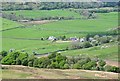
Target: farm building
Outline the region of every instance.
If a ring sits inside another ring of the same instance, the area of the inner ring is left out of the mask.
[[[82,37],[84,38],[80,38],[80,42],[85,42],[86,40],[86,38]]]
[[[48,40],[52,40],[51,41],[58,39],[57,38],[53,36],[49,36],[48,39]]]
[[[18,20],[18,22],[28,22],[30,20]]]
[[[72,41],[75,41],[80,40],[76,37],[70,37],[71,42]]]

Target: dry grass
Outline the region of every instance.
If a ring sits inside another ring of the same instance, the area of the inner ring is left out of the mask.
[[[8,78],[6,79],[10,78],[15,79],[22,78],[26,79],[30,78],[35,79],[118,79],[118,73],[107,72],[97,71],[84,70],[70,69],[63,70],[59,69],[43,69],[28,67],[19,66],[13,65],[9,65],[11,66],[1,66],[6,68],[8,69],[4,69],[3,72],[3,78]],[[12,72],[12,76],[11,74]]]

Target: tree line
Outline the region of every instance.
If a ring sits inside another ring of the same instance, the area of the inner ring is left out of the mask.
[[[114,72],[120,73],[120,69],[119,67],[111,66],[106,65],[106,62],[105,61],[98,58],[92,59],[88,57],[83,57],[79,55],[80,56],[72,57],[68,57],[64,56],[59,53],[55,52],[46,57],[44,57],[38,58],[33,55],[31,55],[25,52],[19,51],[13,51],[9,52],[4,51],[0,52],[1,57],[2,55],[1,64],[8,65],[20,65],[32,67],[38,68],[42,68],[57,69],[78,69],[93,70],[103,71]]]
[[[20,3],[16,2],[2,2],[2,9],[3,11],[14,10],[37,10],[35,9],[40,10],[48,10],[57,9],[72,8],[78,9],[79,8],[85,9],[89,8],[93,8],[108,7],[115,7],[119,4],[116,2],[36,2],[38,3],[34,2],[26,2],[22,3],[18,2]]]

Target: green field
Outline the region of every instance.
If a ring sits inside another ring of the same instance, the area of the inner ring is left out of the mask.
[[[64,49],[68,46],[69,46],[69,43],[52,43],[51,41],[47,41],[33,40],[21,40],[15,39],[3,38],[3,46],[2,44],[3,50],[8,50],[12,48],[14,48],[18,50],[24,49],[25,50],[29,53],[33,53],[31,52],[36,51],[41,54],[41,53],[45,53],[52,52],[57,50]]]
[[[39,53],[39,54],[44,53],[52,52],[57,50],[64,49],[69,46],[70,46],[71,43],[53,43],[49,41],[34,40],[33,37],[34,38],[40,39],[42,37],[46,38],[50,36],[54,36],[58,37],[60,36],[64,36],[64,35],[69,38],[69,37],[73,37],[77,36],[78,37],[82,37],[86,36],[87,33],[98,32],[105,32],[111,30],[112,28],[116,28],[118,24],[117,21],[118,17],[116,12],[113,12],[109,13],[101,13],[97,14],[98,16],[98,18],[97,19],[81,20],[62,20],[60,21],[43,24],[37,25],[30,25],[23,27],[25,28],[20,28],[4,31],[2,33],[3,38],[2,49],[4,50],[8,50],[12,48],[14,48],[18,50],[25,49],[27,52],[32,53],[32,51],[35,51]],[[101,58],[105,58],[109,56],[107,55],[111,55],[114,53],[115,56],[111,59],[114,60],[117,58],[117,46],[114,46],[109,48],[100,50],[94,50],[95,49],[93,48],[89,48],[93,50],[86,49],[70,51],[63,53],[65,55],[77,55],[81,54],[91,56],[91,57],[95,56],[99,56]],[[4,23],[3,22],[3,26],[9,27],[12,21],[9,21],[8,26]],[[14,25],[11,27],[15,27],[16,25],[20,26],[14,22],[15,26]],[[35,15],[31,15],[31,17],[35,17]],[[25,39],[28,38],[33,39],[33,40]],[[99,47],[95,47],[98,49],[99,49]],[[18,11],[13,11],[16,12],[20,12]],[[63,13],[62,10],[61,13]],[[115,50],[113,50],[110,49],[114,49]],[[30,12],[28,15],[29,16]],[[34,11],[33,13],[35,13]],[[52,12],[51,14],[53,14]],[[27,11],[26,12],[27,14]]]
[[[90,20],[92,19],[88,20],[64,20],[56,22],[53,22],[46,24],[41,25],[27,26],[24,28],[15,29],[15,30],[4,31],[3,34],[4,37],[18,37],[23,38],[21,37],[26,38],[36,38],[47,37],[52,35],[53,36],[58,36],[65,35],[70,37],[71,36],[76,36],[76,35],[80,37],[80,34],[82,34],[78,32],[104,32],[109,30],[118,26],[117,17],[117,13],[106,13],[104,14],[99,14],[98,19]]]
[[[61,10],[31,10],[33,11],[29,10],[25,10],[11,11],[3,11],[8,14],[10,13],[14,13],[18,16],[21,15],[27,18],[37,18],[50,17],[69,17],[80,18],[80,14],[78,14],[74,12],[72,12],[66,9],[65,10],[59,9]]]
[[[71,56],[79,56],[80,55],[81,56],[95,58],[96,56],[100,58],[101,59],[108,59],[114,61],[118,61],[119,60],[118,57],[118,45],[115,43],[110,43],[106,44],[94,47],[82,49],[75,50],[71,50],[63,52],[62,51],[62,55]],[[103,46],[107,46],[109,47],[102,49],[101,47]]]
[[[17,22],[13,21],[3,18],[0,17],[0,21],[2,21],[2,24],[0,24],[0,30],[3,30],[12,28],[21,26],[23,25]]]

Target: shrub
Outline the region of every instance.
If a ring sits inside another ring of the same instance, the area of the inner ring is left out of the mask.
[[[0,51],[0,55],[2,55],[2,57],[8,56],[7,55],[7,51],[2,51],[1,53]]]
[[[59,69],[60,68],[58,62],[52,62],[50,66],[52,68]]]
[[[69,69],[69,64],[64,64],[64,68],[63,66],[64,69]]]
[[[28,59],[27,58],[23,60],[22,63],[23,66],[28,66]]]
[[[98,63],[100,67],[102,67],[106,65],[106,62],[102,60],[101,59]]]
[[[49,64],[50,66],[51,62],[50,59],[46,57],[41,57],[43,58],[39,58],[39,67],[42,68],[46,68]]]
[[[82,68],[87,70],[91,70],[93,68],[97,66],[95,65],[97,65],[95,61],[90,61],[92,62],[89,62],[83,65]]]
[[[28,62],[28,66],[33,67],[33,63],[34,62],[30,61]]]
[[[59,64],[60,68],[63,69],[66,62],[65,61],[61,61]]]
[[[83,43],[83,47],[86,48],[88,48],[92,46],[90,43],[90,42],[87,41]]]
[[[62,61],[66,60],[66,57],[61,55],[62,54],[57,54],[56,57],[56,61],[59,63]]]
[[[35,59],[33,63],[33,67],[39,67],[39,60],[37,59]]]
[[[106,67],[105,65],[105,70],[109,72],[113,72],[120,73],[120,68],[115,66],[111,66],[107,65]]]
[[[78,63],[82,66],[87,63],[91,61],[92,60],[88,57],[89,58],[85,58],[78,61]]]
[[[56,56],[56,52],[51,54],[47,57],[50,59],[57,57]]]
[[[8,55],[4,57],[1,61],[2,64],[8,64],[6,65],[17,64],[15,62],[17,57],[19,56],[20,52],[9,52],[11,53],[7,54]]]
[[[109,43],[109,40],[107,36],[102,36],[104,37],[100,37],[99,41],[103,44],[104,43]]]
[[[21,65],[21,61],[18,57],[16,60],[16,65]]]
[[[77,63],[73,65],[73,69],[80,69],[81,67],[79,63]]]

